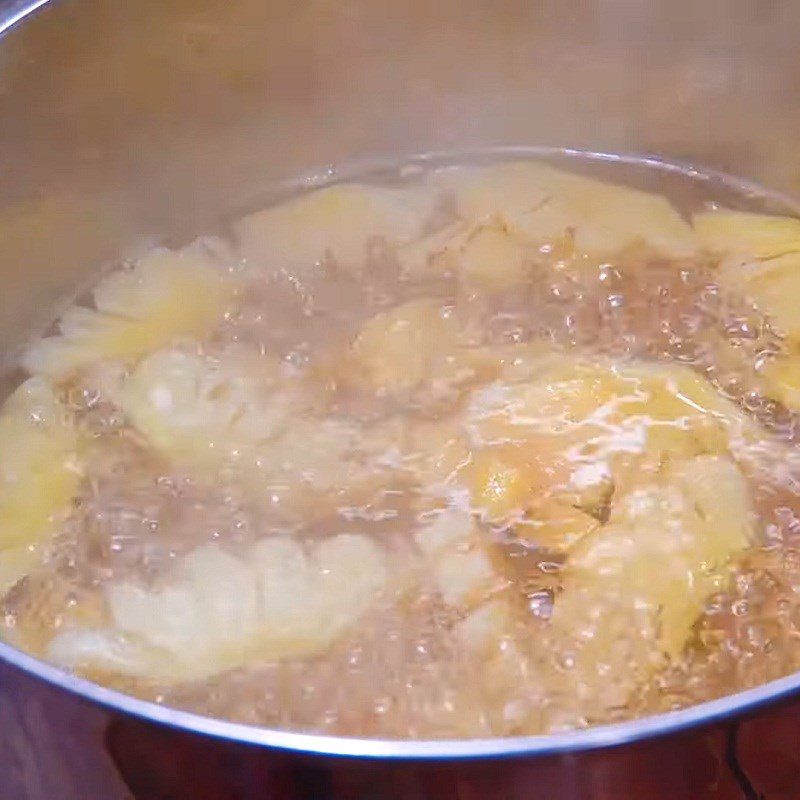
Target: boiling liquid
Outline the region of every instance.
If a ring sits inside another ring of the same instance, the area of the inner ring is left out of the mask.
[[[548,627],[553,604],[558,602],[564,552],[523,542],[505,526],[481,519],[478,530],[503,578],[492,594],[519,610],[511,637],[527,666],[502,680],[489,677],[484,655],[464,646],[454,630],[463,613],[446,602],[417,556],[411,534],[434,505],[402,471],[386,466],[377,482],[343,501],[335,484],[306,502],[268,485],[255,499],[233,481],[200,479],[189,469],[168,468],[104,394],[101,382],[90,372],[66,382],[60,389],[82,432],[93,441],[93,456],[76,509],[58,533],[42,564],[9,592],[4,601],[7,638],[42,657],[55,631],[102,618],[102,588],[115,580],[158,581],[191,549],[214,541],[237,552],[268,535],[287,534],[311,542],[336,533],[363,533],[384,547],[401,586],[386,590],[363,617],[327,648],[311,657],[250,664],[206,679],[182,681],[135,679],[87,669],[89,677],[156,702],[245,723],[346,735],[428,738],[536,733],[600,723],[677,708],[757,685],[791,672],[800,666],[800,502],[792,469],[774,470],[768,465],[747,476],[760,519],[755,542],[737,558],[731,579],[710,597],[680,658],[663,663],[646,681],[624,680],[621,694],[592,692],[577,701],[571,690],[572,641],[554,638]],[[369,319],[408,300],[428,297],[441,307],[456,308],[472,332],[474,348],[495,348],[539,341],[565,353],[680,363],[707,377],[720,394],[733,400],[764,428],[764,435],[792,444],[796,438],[796,416],[758,391],[758,365],[781,347],[780,338],[745,298],[733,297],[716,283],[715,264],[705,256],[668,258],[634,248],[610,260],[576,259],[545,247],[533,261],[529,279],[507,291],[465,291],[454,273],[409,278],[378,236],[370,248],[367,267],[353,273],[330,266],[298,274],[279,265],[246,264],[237,268],[246,288],[240,306],[197,350],[213,355],[242,342],[301,371],[314,373],[328,414],[343,416],[365,437],[379,435],[386,450],[398,443],[389,423],[401,420],[404,438],[443,420],[481,386],[481,380],[454,392],[410,394],[404,401],[331,378],[331,367]],[[733,208],[786,213],[780,201],[732,181],[648,163],[550,154],[559,166],[666,194],[685,216],[718,203]],[[416,186],[439,164],[421,160],[396,169],[355,176],[378,186]],[[444,202],[430,227],[448,225],[454,210]]]

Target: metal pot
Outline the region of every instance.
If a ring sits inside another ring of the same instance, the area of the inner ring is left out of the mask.
[[[179,237],[214,224],[222,211],[246,204],[272,182],[304,173],[319,174],[357,159],[487,145],[552,145],[651,154],[732,172],[800,197],[798,5],[794,0],[538,0],[443,0],[428,4],[411,0],[137,0],[0,0],[0,166],[0,337],[10,349],[38,322],[44,323],[54,300],[103,262],[121,257],[146,236]],[[123,800],[353,799],[636,798],[800,798],[800,675],[684,711],[612,726],[546,737],[438,742],[353,740],[251,728],[178,712],[127,697],[68,675],[0,643],[0,796],[6,800]]]

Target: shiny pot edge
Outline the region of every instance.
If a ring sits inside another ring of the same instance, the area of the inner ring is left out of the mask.
[[[52,0],[11,0],[9,7],[5,9],[0,9],[0,36],[33,13],[38,9],[52,2]]]
[[[752,712],[800,693],[800,672],[755,688],[680,710],[619,723],[557,734],[500,738],[449,740],[400,740],[366,739],[302,733],[257,727],[206,717],[145,701],[104,687],[73,675],[0,642],[0,660],[39,680],[103,707],[171,728],[233,742],[266,747],[299,754],[357,758],[424,761],[562,755],[618,746],[703,727]]]

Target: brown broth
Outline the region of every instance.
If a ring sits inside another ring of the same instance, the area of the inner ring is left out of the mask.
[[[351,426],[365,469],[355,478],[325,473],[322,486],[288,486],[271,472],[255,494],[234,474],[220,468],[210,476],[162,457],[119,410],[97,371],[88,368],[58,383],[59,393],[91,447],[78,499],[35,568],[3,600],[6,639],[45,659],[54,633],[71,626],[107,624],[103,587],[128,580],[157,586],[189,551],[213,542],[238,555],[267,536],[287,535],[311,544],[338,534],[361,534],[378,543],[388,557],[390,578],[365,613],[329,646],[306,657],[257,660],[202,679],[172,680],[127,677],[91,667],[81,670],[95,680],[156,702],[245,723],[348,735],[410,738],[461,737],[538,733],[623,719],[685,706],[757,685],[795,671],[800,662],[800,463],[776,468],[770,448],[755,453],[745,473],[759,519],[754,542],[737,556],[720,589],[709,596],[679,657],[664,660],[643,680],[635,669],[601,691],[576,694],[572,661],[576,642],[553,633],[549,617],[562,589],[563,549],[530,543],[509,520],[478,518],[478,534],[499,577],[486,594],[514,610],[502,656],[514,665],[487,666],[487,654],[466,647],[455,631],[466,610],[445,601],[411,533],[442,503],[403,468],[420,457],[418,442],[469,404],[498,374],[477,368],[468,376],[421,382],[406,392],[368,391],[348,373],[348,349],[366,321],[407,301],[428,297],[439,308],[453,309],[468,339],[462,350],[480,352],[538,341],[565,355],[680,364],[709,380],[717,393],[735,403],[781,454],[796,443],[796,414],[764,396],[758,365],[782,348],[782,340],[750,302],[718,285],[715,261],[706,255],[670,257],[632,246],[609,260],[567,256],[556,247],[537,251],[526,279],[503,291],[467,291],[455,272],[408,279],[392,249],[378,235],[361,270],[348,271],[333,261],[303,273],[279,264],[236,263],[233,268],[244,287],[238,307],[202,342],[180,344],[184,351],[225,360],[232,346],[247,346],[301,381],[314,408],[299,403],[292,417],[316,426],[323,416]],[[757,211],[785,211],[779,200],[713,176],[643,163],[561,156],[559,165],[664,194],[684,216],[716,204]],[[422,160],[395,172],[366,172],[369,185],[414,187],[439,163]],[[455,211],[445,202],[430,215],[429,230],[449,224]],[[606,524],[607,510],[597,512],[598,524]]]

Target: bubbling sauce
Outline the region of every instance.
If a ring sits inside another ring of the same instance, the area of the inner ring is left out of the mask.
[[[41,658],[122,691],[178,708],[252,724],[344,735],[428,738],[547,733],[680,708],[785,676],[800,666],[800,457],[796,446],[800,391],[800,222],[776,201],[729,181],[647,163],[579,158],[502,160],[486,158],[449,164],[422,161],[296,193],[228,221],[220,232],[175,249],[158,248],[110,272],[67,310],[49,334],[32,340],[17,364],[23,378],[0,411],[0,581],[4,639]]]

